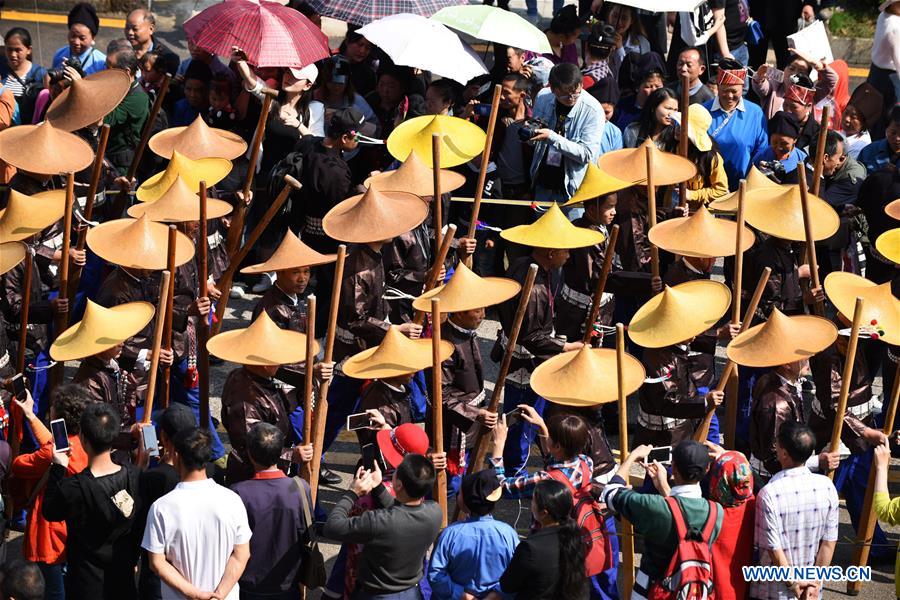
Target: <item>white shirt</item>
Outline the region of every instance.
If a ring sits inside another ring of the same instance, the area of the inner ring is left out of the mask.
[[[224,574],[226,564],[236,545],[248,543],[252,536],[245,507],[237,494],[210,479],[178,483],[174,490],[154,502],[150,509],[141,547],[150,552],[161,554],[188,580],[203,591],[214,591]],[[185,597],[162,582],[161,591],[163,600],[180,600]],[[239,586],[235,585],[226,600],[239,600]]]
[[[867,130],[855,135],[845,135],[846,153],[856,161],[861,150],[871,143],[871,137]]]
[[[884,11],[878,16],[873,43],[871,57],[872,63],[876,66],[883,69],[900,72],[900,16],[894,15]]]

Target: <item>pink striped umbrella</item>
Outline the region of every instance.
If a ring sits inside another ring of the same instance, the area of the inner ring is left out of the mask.
[[[247,54],[248,62],[258,67],[303,67],[330,55],[328,38],[316,25],[298,11],[268,0],[225,0],[202,11],[184,23],[184,29],[188,38],[197,46],[216,55],[230,56],[232,46],[238,46]]]
[[[445,7],[459,5],[468,4],[468,0],[307,0],[307,4],[321,15],[326,16],[352,24],[362,26],[382,18],[401,13],[406,13],[429,17]]]

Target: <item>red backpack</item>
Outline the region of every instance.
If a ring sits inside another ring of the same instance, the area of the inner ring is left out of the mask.
[[[675,497],[667,497],[666,501],[675,523],[678,543],[675,552],[662,580],[653,583],[648,592],[648,600],[706,600],[713,597],[713,585],[711,539],[718,517],[718,504],[709,500],[709,513],[705,523],[700,531],[694,528],[688,530],[683,509]]]
[[[566,484],[574,496],[574,510],[576,522],[580,529],[586,546],[585,566],[586,576],[590,577],[598,574],[612,567],[612,552],[606,529],[605,519],[600,505],[591,493],[591,472],[585,463],[581,460],[582,481],[580,489],[576,490],[570,480],[562,471],[555,469],[548,471],[548,475],[553,479]]]

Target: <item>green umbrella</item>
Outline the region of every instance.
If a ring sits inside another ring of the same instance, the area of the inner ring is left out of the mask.
[[[540,53],[552,53],[546,34],[515,13],[488,5],[461,5],[447,7],[437,12],[430,18],[451,28],[482,40],[501,43],[510,46]]]

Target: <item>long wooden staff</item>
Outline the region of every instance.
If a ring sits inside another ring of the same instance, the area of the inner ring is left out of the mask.
[[[165,270],[161,274],[159,290],[159,297],[155,313],[155,322],[152,341],[151,356],[148,384],[145,397],[142,424],[151,424],[153,406],[158,375],[158,368],[164,325],[164,316],[168,300],[168,293],[171,271]]]
[[[201,428],[207,428],[209,424],[209,355],[206,345],[209,338],[209,315],[199,317],[197,329],[197,365],[199,381],[199,422]],[[204,298],[208,297],[208,234],[207,211],[207,187],[205,181],[201,181],[199,189],[199,233],[198,248],[199,252],[198,269],[199,297]]]
[[[653,174],[651,149],[648,143],[645,147],[646,155],[647,186],[648,215],[650,230],[657,224],[656,203],[656,188],[654,182]],[[650,243],[652,277],[656,278],[660,276],[659,258],[658,247],[654,244]]]
[[[102,168],[110,130],[110,126],[104,123],[100,129],[98,144],[83,213],[83,220],[88,222],[92,220],[96,194],[99,186],[99,181],[102,174]],[[74,306],[82,272],[82,267],[75,265],[70,276],[67,292],[70,306]],[[86,243],[86,236],[89,226],[86,222],[78,223],[78,235],[76,245],[77,251],[84,251]]]
[[[689,77],[685,75],[681,77],[681,95],[679,108],[681,115],[679,146],[679,155],[688,159],[689,145],[689,122],[690,88]],[[683,207],[687,205],[687,181],[679,183],[679,206]]]
[[[442,240],[443,226],[441,181],[440,158],[440,148],[442,136],[436,132],[432,137],[433,187],[433,198],[432,202],[434,222],[435,249],[439,246]]]
[[[484,148],[482,155],[479,175],[475,191],[467,238],[474,238],[487,174],[488,165],[490,161],[490,154],[499,108],[499,104],[501,91],[502,87],[498,84],[494,88],[489,119]],[[471,267],[472,256],[466,256],[466,262],[467,266]]]
[[[303,392],[303,419],[302,444],[311,444],[313,430],[313,417],[315,406],[313,400],[313,391],[315,356],[315,328],[317,304],[315,295],[311,294],[307,297],[307,319],[305,373]],[[302,477],[311,483],[312,472],[311,463],[303,463],[300,468]]]
[[[619,430],[620,465],[626,460],[629,452],[627,412],[624,377],[625,345],[624,325],[619,322],[616,326],[616,342]],[[624,598],[630,598],[634,583],[634,546],[633,527],[630,521],[622,517],[621,522],[620,546],[622,554],[623,582]]]
[[[314,425],[313,442],[314,446],[313,459],[310,464],[311,476],[310,482],[312,502],[315,504],[324,443],[325,428],[328,410],[328,402],[327,398],[330,385],[330,381],[325,381],[319,388],[315,410],[316,414]],[[338,248],[329,312],[328,327],[326,332],[323,362],[328,363],[333,362],[333,352],[342,280],[346,255],[346,246],[342,244]]]
[[[59,275],[58,298],[67,300],[70,263],[69,253],[71,246],[71,236],[74,201],[74,173],[69,173],[67,177],[65,203],[65,212],[63,216],[63,237],[59,267]],[[51,389],[62,382],[64,375],[64,361],[58,361],[51,371],[49,381]],[[69,306],[66,311],[55,316],[55,332],[53,336],[57,337],[68,327],[69,310],[73,307]]]
[[[431,298],[432,331],[432,422],[433,426],[432,435],[432,445],[436,453],[444,453],[443,424],[442,375],[441,340],[440,298]],[[437,499],[442,513],[442,528],[447,527],[447,501],[447,474],[445,468],[437,471],[433,492],[433,496]]]
[[[244,197],[238,201],[233,215],[226,240],[226,250],[230,258],[234,255],[239,246],[242,233],[257,163],[272,100],[272,96],[266,95],[264,98],[255,133],[252,142],[247,173],[242,191]]]
[[[850,335],[845,359],[838,405],[835,411],[832,434],[828,451],[832,453],[838,452],[841,441],[844,415],[846,411],[850,389],[852,381],[853,370],[856,358],[860,326],[864,302],[863,298],[857,297],[855,305]],[[833,480],[835,471],[829,469],[828,474],[829,478]]]
[[[493,392],[487,410],[496,413],[499,409],[500,402],[503,396],[504,386],[518,338],[538,269],[537,265],[532,264],[529,270],[521,292],[518,307],[508,337],[508,341]],[[480,469],[484,463],[490,441],[490,431],[480,427],[471,453],[472,459],[469,463],[473,468],[473,472]],[[460,512],[457,507],[456,514]]]
[[[31,290],[33,274],[33,251],[30,245],[25,244],[27,248],[25,258],[22,297],[22,301],[20,309],[20,319],[19,342],[16,366],[16,373],[20,374],[25,377],[27,341],[27,328],[29,317],[29,309],[31,298]],[[22,437],[24,417],[21,410],[16,404],[12,402],[10,425],[13,430],[9,432],[11,439],[11,453],[13,458],[18,455]]]
[[[809,208],[809,202],[805,168],[797,168],[799,179],[799,187],[801,195],[801,204],[806,242],[806,247],[807,261],[810,272],[810,284],[811,288],[815,289],[820,287],[820,282],[817,263],[815,242],[812,230],[812,225]],[[820,301],[816,301],[813,306],[814,312],[820,316],[824,316],[824,303]]]
[[[454,224],[450,224],[444,236],[437,255],[429,272],[428,278],[423,289],[423,293],[430,291],[436,286],[438,277],[443,266],[457,228]],[[422,311],[416,311],[414,315],[413,322],[420,325],[424,324],[425,316],[426,313]]]
[[[830,105],[824,105],[822,112],[820,126],[820,130],[818,135],[813,176],[814,178],[811,189],[813,195],[818,196],[823,172],[825,148],[828,130],[828,123],[830,115]],[[804,170],[801,164],[801,170]]]
[[[867,565],[876,522],[873,511],[873,506],[876,470],[873,465],[870,469],[870,473],[857,533],[854,554],[851,564],[862,566]],[[895,415],[900,403],[900,362],[898,362],[884,424],[882,431],[889,438],[893,432]],[[857,581],[847,583],[847,593],[852,596],[858,596],[862,583]]]
[[[746,181],[741,179],[738,190],[738,205],[734,276],[732,294],[732,305],[731,324],[740,324],[741,308],[743,261],[743,235],[745,219],[744,214],[744,208],[746,189]],[[736,449],[735,442],[739,388],[738,369],[735,365],[726,383],[726,411],[723,432],[724,441],[727,449]]]
[[[167,269],[170,273],[165,310],[162,318],[164,322],[162,346],[167,351],[172,350],[173,326],[174,292],[176,275],[175,258],[177,231],[176,225],[169,225],[167,252]],[[170,388],[171,364],[163,368],[162,379],[160,386],[160,403],[163,409],[167,408],[169,404]]]
[[[771,267],[765,267],[761,275],[753,295],[749,303],[745,312],[740,331],[743,332],[748,329],[751,321],[768,281],[771,271]],[[716,407],[709,408],[702,422],[694,434],[693,439],[702,443],[707,439],[712,419],[716,411]],[[727,382],[736,366],[733,360],[728,360],[717,385],[714,391],[720,392],[724,391]]]
[[[218,286],[221,291],[221,295],[216,308],[216,319],[212,325],[212,335],[217,334],[221,327],[229,298],[234,276],[241,263],[250,251],[269,223],[273,219],[289,196],[292,190],[300,189],[301,185],[298,181],[289,175],[284,176],[285,185],[280,192],[257,225],[248,236],[240,250],[233,254],[229,254],[229,264],[225,271],[218,281]],[[234,221],[230,227],[234,228]]]
[[[585,324],[585,330],[582,341],[585,345],[590,343],[593,331],[593,327],[599,316],[602,298],[615,253],[615,249],[619,231],[619,225],[612,226],[600,276],[595,287],[592,299],[591,309]]]

